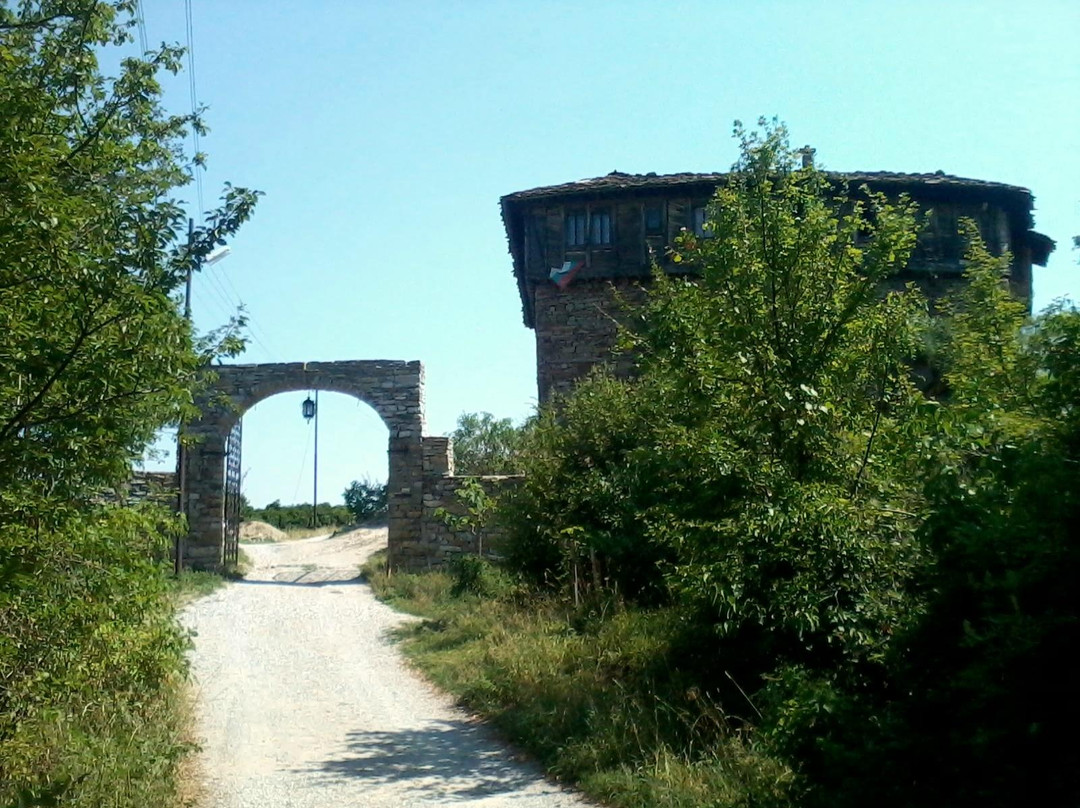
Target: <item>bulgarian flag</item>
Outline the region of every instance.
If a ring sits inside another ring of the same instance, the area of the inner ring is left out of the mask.
[[[581,259],[575,262],[567,260],[560,268],[551,268],[549,275],[550,280],[561,290],[564,290],[572,281],[577,272],[584,266],[585,260]]]

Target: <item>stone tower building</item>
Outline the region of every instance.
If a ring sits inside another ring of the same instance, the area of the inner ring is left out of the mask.
[[[665,272],[677,271],[665,254],[682,227],[701,232],[707,202],[725,178],[724,174],[637,175],[614,172],[602,177],[518,192],[502,197],[501,207],[525,322],[536,334],[538,391],[541,404],[554,392],[565,392],[595,364],[609,360],[616,334],[617,292],[632,297],[638,285],[649,280],[653,255]],[[829,173],[837,188],[855,195],[863,185],[894,198],[906,193],[931,215],[901,281],[915,280],[932,297],[939,295],[960,277],[963,247],[958,220],[968,216],[977,222],[989,249],[996,254],[1012,251],[1011,283],[1016,294],[1030,304],[1033,264],[1044,266],[1055,243],[1032,229],[1032,194],[1024,188],[946,174]],[[560,286],[550,279],[553,268],[576,267],[571,281]]]

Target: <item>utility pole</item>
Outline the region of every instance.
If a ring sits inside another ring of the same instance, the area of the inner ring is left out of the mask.
[[[318,528],[317,506],[318,476],[318,426],[319,422],[318,403],[318,389],[315,389],[315,398],[314,429],[313,489],[312,528]]]
[[[178,425],[177,442],[177,463],[179,495],[179,511],[187,517],[187,456],[182,442],[183,423]],[[192,316],[191,307],[192,274],[191,255],[193,245],[194,219],[189,217],[186,269],[185,277],[184,318],[190,328]],[[177,533],[174,543],[174,574],[179,575],[183,568],[184,540],[180,533]]]

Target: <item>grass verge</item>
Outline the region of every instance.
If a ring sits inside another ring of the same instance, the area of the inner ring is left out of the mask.
[[[222,586],[228,581],[245,577],[252,567],[253,563],[249,555],[240,548],[238,562],[228,566],[220,573],[208,571],[185,569],[178,575],[169,576],[167,585],[170,599],[175,608],[179,609],[196,599],[209,594]]]
[[[186,680],[179,672],[153,693],[113,695],[96,701],[77,699],[57,703],[45,709],[30,711],[4,743],[5,763],[10,785],[0,784],[1,804],[15,806],[141,806],[145,805],[186,807],[191,804],[181,798],[180,766],[192,750],[185,716]]]
[[[577,784],[588,796],[614,806],[660,808],[792,805],[793,773],[759,745],[751,731],[732,721],[679,664],[687,631],[686,616],[675,609],[633,610],[598,604],[584,610],[526,591],[492,568],[468,562],[466,579],[443,572],[386,575],[385,557],[378,553],[362,570],[378,596],[398,609],[427,618],[398,630],[403,651],[432,681],[457,696],[465,706],[490,720],[513,742],[535,755],[555,778]]]

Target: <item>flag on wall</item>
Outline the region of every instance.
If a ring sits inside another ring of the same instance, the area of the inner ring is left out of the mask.
[[[564,290],[572,281],[577,272],[583,267],[585,262],[582,259],[575,262],[569,260],[564,263],[561,268],[551,268],[549,275],[550,280],[561,290]]]

